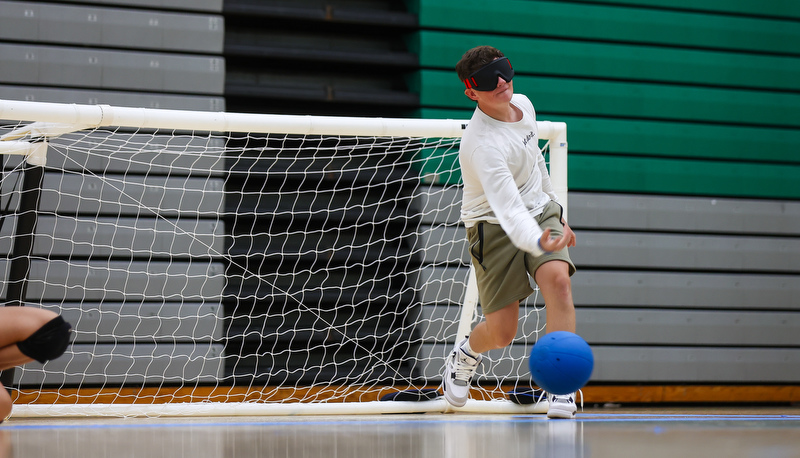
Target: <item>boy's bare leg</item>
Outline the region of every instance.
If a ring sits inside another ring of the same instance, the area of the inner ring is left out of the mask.
[[[546,305],[547,318],[546,323],[546,332],[565,331],[575,333],[576,327],[575,310],[572,295],[568,263],[556,260],[544,263],[536,270],[535,279],[539,286]],[[574,394],[570,395],[556,395],[548,394],[548,418],[559,418],[563,419],[574,418],[577,411]]]
[[[501,348],[508,346],[517,334],[519,319],[519,302],[517,301],[497,311],[487,314],[484,321],[475,326],[470,335],[469,342],[470,346],[474,352],[481,353],[494,349]]]
[[[535,271],[535,280],[540,289],[546,308],[547,317],[546,324],[546,332],[565,331],[576,333],[576,320],[569,273],[569,268],[566,262],[556,260],[544,263]]]

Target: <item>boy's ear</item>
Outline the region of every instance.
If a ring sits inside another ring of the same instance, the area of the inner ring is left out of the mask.
[[[474,101],[477,101],[478,99],[477,95],[475,94],[475,90],[471,88],[466,88],[464,94],[469,98]]]

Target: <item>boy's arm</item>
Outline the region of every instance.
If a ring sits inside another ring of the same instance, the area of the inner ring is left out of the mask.
[[[536,221],[530,214],[520,195],[511,173],[496,151],[473,154],[472,158],[475,162],[472,165],[479,179],[488,203],[503,229],[514,245],[523,250],[539,256],[550,250],[541,246],[540,241],[543,231]]]

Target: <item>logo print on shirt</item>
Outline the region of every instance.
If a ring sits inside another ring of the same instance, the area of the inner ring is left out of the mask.
[[[532,130],[524,139],[523,142],[524,146],[527,146],[528,142],[536,135]]]

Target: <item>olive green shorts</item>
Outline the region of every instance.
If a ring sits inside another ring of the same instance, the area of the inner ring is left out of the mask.
[[[546,262],[557,260],[566,262],[569,266],[569,274],[573,275],[576,269],[569,256],[567,247],[558,252],[545,254],[538,257],[517,248],[498,224],[480,222],[467,229],[471,260],[476,274],[480,305],[484,314],[495,312],[516,301],[522,301],[534,292],[530,285],[529,275],[533,277],[537,269]],[[551,201],[545,207],[544,211],[534,218],[542,229],[550,228],[553,237],[563,235],[563,227],[561,223],[562,209],[560,205]]]

